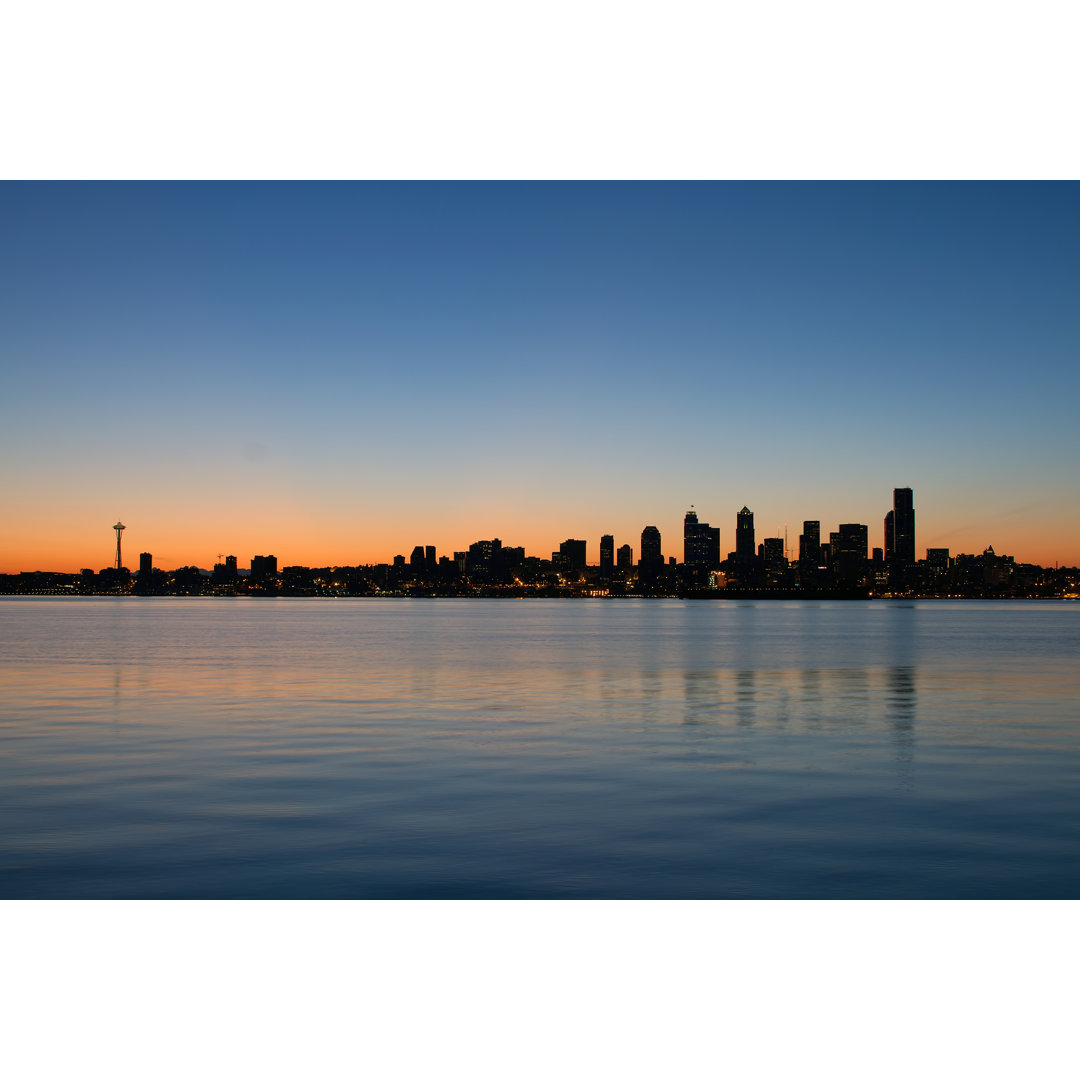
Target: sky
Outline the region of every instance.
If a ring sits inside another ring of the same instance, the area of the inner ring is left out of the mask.
[[[19,183],[0,183],[0,571],[101,569],[113,562],[116,520],[124,521],[124,564],[149,550],[157,567],[211,566],[222,555],[276,554],[280,566],[384,563],[422,543],[445,555],[492,536],[545,558],[566,538],[585,538],[594,564],[604,532],[639,553],[642,527],[659,526],[665,555],[682,556],[682,516],[690,506],[721,531],[721,551],[733,550],[735,514],[745,504],[754,512],[758,539],[786,534],[795,553],[803,519],[820,520],[823,538],[843,522],[864,522],[876,547],[895,487],[914,488],[917,551],[980,552],[988,545],[1023,562],[1080,564],[1080,186],[1074,183],[435,183]]]

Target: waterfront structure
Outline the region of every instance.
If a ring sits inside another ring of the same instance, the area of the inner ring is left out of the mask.
[[[122,532],[126,527],[122,522],[118,521],[113,527],[116,532],[116,551],[114,568],[118,570],[122,569],[121,538]]]

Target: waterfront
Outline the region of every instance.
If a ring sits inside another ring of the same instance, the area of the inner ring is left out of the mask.
[[[7,897],[1074,897],[1080,889],[1080,610],[1068,602],[808,602],[355,600],[69,599],[0,598],[0,819],[0,892]]]

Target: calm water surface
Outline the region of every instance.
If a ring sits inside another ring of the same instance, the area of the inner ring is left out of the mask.
[[[778,602],[135,599],[0,597],[0,895],[7,897],[486,897],[1075,897],[1080,895],[1080,606],[1064,602]]]

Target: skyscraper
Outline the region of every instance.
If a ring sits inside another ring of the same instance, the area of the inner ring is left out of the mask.
[[[587,544],[586,540],[566,539],[560,546],[560,554],[566,557],[568,568],[573,571],[583,571],[586,566],[586,550]]]
[[[821,564],[820,521],[816,520],[803,521],[803,531],[799,539],[799,558],[800,566],[809,567],[816,567]]]
[[[894,495],[895,556],[899,564],[905,568],[914,567],[916,561],[915,554],[915,516],[913,504],[913,492],[911,488],[896,488]]]
[[[848,589],[858,588],[864,584],[867,570],[868,544],[868,527],[863,524],[840,524],[838,533],[831,534],[832,563],[838,587]]]
[[[611,577],[614,569],[614,540],[612,535],[605,534],[601,537],[600,544],[600,572],[601,578],[607,579]]]
[[[662,566],[663,562],[661,547],[661,535],[657,526],[649,525],[643,529],[641,536],[641,553],[639,566],[644,569],[656,569]]]
[[[736,561],[740,566],[752,566],[756,558],[755,534],[753,513],[745,506],[737,513],[736,530],[736,547],[735,551]]]

